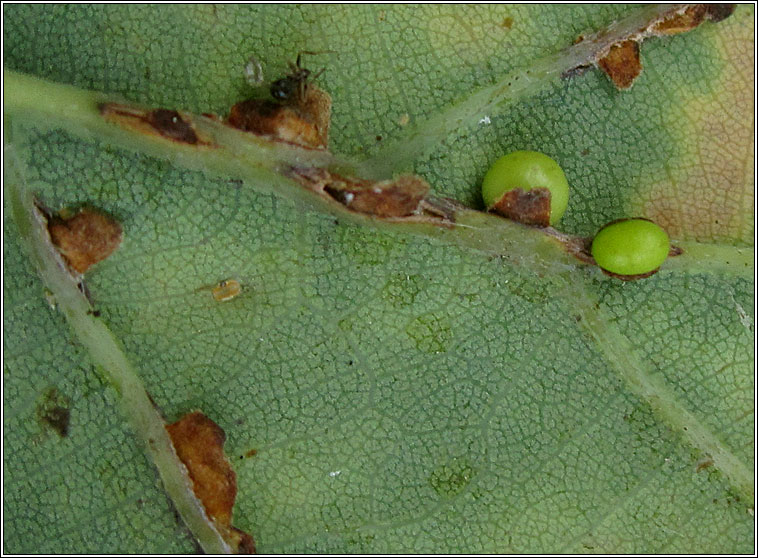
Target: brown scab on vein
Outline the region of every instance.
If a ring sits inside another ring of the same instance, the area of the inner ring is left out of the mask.
[[[311,71],[301,66],[301,56],[309,51],[299,53],[295,64],[290,63],[290,73],[272,83],[269,90],[273,99],[249,99],[238,103],[233,106],[225,123],[237,129],[277,141],[312,149],[327,149],[331,115],[331,97],[312,83],[312,79],[318,76],[323,70],[313,76]]]
[[[106,258],[117,249],[122,240],[122,227],[115,219],[97,210],[85,207],[70,217],[66,210],[61,211],[61,215],[49,217],[48,228],[51,240],[66,260],[71,269],[81,274],[85,273],[91,266]]]
[[[412,175],[404,175],[393,180],[374,182],[366,180],[356,179],[349,182],[345,182],[338,180],[325,185],[325,191],[338,201],[351,210],[380,217],[402,217],[411,215],[418,211],[420,202],[429,193],[429,186],[424,180]]]
[[[422,202],[428,194],[429,186],[426,181],[416,175],[403,175],[391,180],[376,181],[354,177],[347,177],[319,168],[308,168],[304,169],[292,169],[291,175],[304,186],[317,193],[326,195],[352,211],[382,218],[401,218],[419,214],[423,211]]]
[[[722,21],[732,15],[736,7],[736,4],[706,4],[708,18],[715,23]]]
[[[325,148],[321,137],[314,123],[305,118],[294,108],[270,100],[251,99],[235,104],[232,108],[226,122],[231,127],[257,135],[267,137],[273,140],[311,148]]]
[[[680,14],[676,14],[665,19],[655,24],[652,29],[653,34],[658,35],[671,35],[686,32],[696,27],[702,23],[706,16],[707,12],[707,6],[703,4],[695,4],[690,6]]]
[[[522,188],[516,188],[505,193],[499,201],[493,206],[491,210],[506,217],[527,225],[535,225],[543,227],[549,227],[551,192],[546,188],[534,188],[525,192]]]
[[[696,28],[706,20],[716,23],[728,18],[735,10],[735,4],[693,4],[678,9],[621,39],[597,53],[589,60],[566,70],[561,74],[561,78],[570,78],[580,74],[593,65],[597,64],[612,80],[619,90],[629,88],[642,69],[639,57],[639,43],[649,36],[662,36],[683,33]],[[573,44],[578,44],[585,40],[584,35],[579,35]]]
[[[147,135],[158,136],[179,143],[196,146],[207,146],[212,145],[210,139],[201,135],[193,126],[191,115],[173,110],[161,108],[155,109],[148,109],[116,103],[105,103],[100,106],[100,112],[105,119],[126,129]]]
[[[175,110],[157,109],[148,113],[147,119],[150,124],[163,136],[176,141],[193,145],[198,143],[198,137],[192,126],[182,118],[180,114]]]
[[[256,553],[253,537],[231,525],[233,508],[237,492],[236,475],[223,449],[226,436],[224,430],[201,412],[196,411],[185,415],[179,421],[166,426],[177,455],[187,469],[196,496],[202,503],[208,516],[214,523],[228,544],[238,553]]]
[[[735,8],[736,4],[694,4],[689,6],[681,13],[667,18],[653,26],[652,30],[652,34],[659,35],[668,35],[682,33],[693,29],[702,23],[707,19],[713,22],[719,22],[725,19],[731,15]]]
[[[237,103],[232,107],[226,123],[234,128],[278,141],[314,149],[327,149],[331,114],[331,98],[329,94],[309,82],[302,95],[296,95],[294,99],[287,103],[264,99],[250,99]]]

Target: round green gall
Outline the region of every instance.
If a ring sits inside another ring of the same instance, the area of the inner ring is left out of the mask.
[[[495,161],[484,177],[482,185],[482,195],[488,210],[495,211],[510,218],[524,223],[544,226],[556,224],[567,208],[569,192],[568,182],[562,170],[556,161],[544,154],[532,151],[517,151],[506,155]]]
[[[655,272],[665,260],[669,252],[669,237],[663,229],[652,221],[642,218],[635,218],[612,222],[601,229],[594,238],[591,249],[592,255],[599,267],[609,273],[621,276],[646,276]]]

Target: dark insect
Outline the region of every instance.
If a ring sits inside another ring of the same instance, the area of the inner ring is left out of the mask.
[[[279,101],[300,103],[305,98],[308,82],[312,72],[308,69],[301,66],[301,58],[302,54],[318,54],[317,52],[303,51],[298,54],[295,64],[289,63],[291,73],[288,75],[273,82],[270,87],[270,92],[273,98]],[[321,69],[312,79],[317,78],[325,69]]]

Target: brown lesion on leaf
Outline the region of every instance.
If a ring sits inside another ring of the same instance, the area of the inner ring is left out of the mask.
[[[494,204],[490,210],[499,214],[527,225],[536,225],[542,227],[549,227],[551,192],[546,188],[535,188],[526,191],[521,188],[515,188],[504,193],[500,200]]]
[[[450,200],[429,197],[429,184],[423,179],[415,175],[402,175],[392,179],[380,181],[344,176],[325,168],[291,168],[289,174],[303,186],[327,199],[334,201],[351,211],[388,221],[423,222],[449,226],[453,224],[459,206]]]
[[[70,210],[63,210],[57,215],[47,215],[48,223],[48,230],[51,240],[72,270],[79,274],[83,274],[93,265],[105,259],[117,249],[122,240],[122,227],[114,218],[96,209],[88,207],[83,207],[73,214]]]
[[[708,7],[704,4],[694,4],[685,9],[683,13],[674,15],[655,24],[652,29],[653,34],[658,35],[667,35],[676,34],[688,31],[696,27],[702,23],[706,16]]]
[[[210,138],[198,132],[193,124],[192,115],[174,110],[161,108],[155,109],[148,109],[117,103],[105,103],[100,105],[100,113],[108,121],[116,124],[126,129],[147,135],[161,137],[179,143],[196,146],[210,146],[214,144]]]
[[[70,402],[69,398],[65,396],[55,387],[50,387],[42,396],[41,400],[37,406],[37,417],[44,426],[53,430],[62,438],[67,437],[69,433],[70,421]]]
[[[412,175],[404,175],[395,179],[377,182],[355,178],[347,178],[335,176],[324,185],[324,191],[351,210],[380,217],[403,217],[411,215],[418,211],[420,202],[429,193],[429,186],[424,180]]]
[[[270,91],[274,99],[250,99],[234,104],[225,122],[231,127],[275,141],[291,144],[310,149],[327,149],[331,115],[332,100],[329,94],[312,83],[311,71],[300,66],[301,52],[295,64],[290,64],[291,73],[273,82]]]
[[[238,553],[255,553],[255,545],[252,536],[236,528],[231,525],[233,508],[237,492],[236,475],[223,449],[226,436],[224,430],[201,412],[196,411],[183,416],[179,421],[166,426],[177,455],[186,468],[192,482],[194,494],[202,503],[207,515],[213,522],[228,544]]]
[[[226,122],[231,127],[276,141],[311,149],[326,149],[328,141],[329,120],[331,112],[331,102],[329,96],[312,85],[308,97],[313,99],[307,106],[314,112],[305,112],[294,106],[285,105],[271,100],[257,99],[249,99],[236,104],[232,108]]]
[[[722,21],[732,15],[736,7],[736,4],[706,4],[707,15],[710,20],[715,23]]]
[[[642,28],[637,29],[610,45],[601,47],[603,36],[596,36],[591,39],[599,48],[591,54],[588,60],[564,71],[561,77],[566,78],[574,77],[594,65],[600,67],[611,79],[618,89],[628,89],[639,75],[642,70],[639,54],[639,45],[646,37],[673,35],[689,31],[697,27],[707,20],[718,22],[730,16],[735,8],[735,4],[692,4],[681,6],[672,6],[672,10],[662,15]],[[574,42],[574,46],[584,41],[585,37],[581,34]]]
[[[599,66],[611,79],[618,89],[628,89],[640,73],[642,69],[639,52],[639,44],[635,41],[631,40],[627,40],[612,46],[608,54],[598,61]]]
[[[655,35],[671,35],[686,32],[697,27],[707,19],[713,22],[719,22],[730,16],[733,12],[736,6],[735,4],[694,4],[687,7],[682,13],[673,15],[654,25],[651,31]]]
[[[695,471],[698,473],[711,467],[714,465],[714,459],[710,456],[706,455],[701,459],[697,463]]]

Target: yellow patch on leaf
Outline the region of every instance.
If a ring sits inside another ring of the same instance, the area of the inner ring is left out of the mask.
[[[754,169],[754,48],[751,28],[749,32],[738,28],[739,23],[730,19],[719,25],[732,25],[733,32],[725,34],[723,40],[713,44],[712,55],[721,59],[717,63],[722,69],[712,93],[682,99],[679,112],[669,115],[668,125],[680,139],[681,154],[669,163],[668,173],[654,181],[647,192],[640,192],[628,209],[629,214],[642,214],[660,224],[673,238],[709,242],[737,242],[752,243],[754,231],[753,218],[755,180]]]

